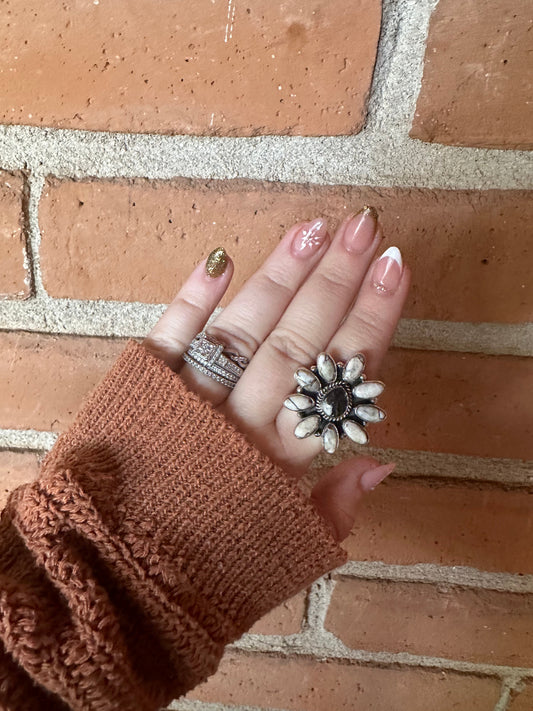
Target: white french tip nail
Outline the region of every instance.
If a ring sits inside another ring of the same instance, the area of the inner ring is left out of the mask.
[[[391,246],[381,255],[380,259],[387,257],[394,259],[399,265],[402,269],[402,258],[400,250],[395,246]]]

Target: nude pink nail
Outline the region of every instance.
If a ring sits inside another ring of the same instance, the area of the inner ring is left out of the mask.
[[[292,253],[298,257],[305,257],[315,253],[324,242],[327,234],[327,224],[325,218],[318,218],[314,220],[303,224],[294,237],[291,245]]]
[[[403,265],[400,251],[397,247],[393,246],[387,249],[381,256],[374,265],[372,273],[372,282],[376,289],[380,292],[391,294],[396,290],[400,282],[402,273]]]
[[[360,488],[366,492],[370,491],[377,487],[385,478],[389,476],[396,467],[396,463],[390,463],[381,465],[364,473],[360,480]]]
[[[377,211],[372,207],[366,205],[359,213],[352,218],[346,226],[343,237],[343,241],[346,251],[357,254],[362,254],[371,246],[374,241],[378,226],[378,218]]]

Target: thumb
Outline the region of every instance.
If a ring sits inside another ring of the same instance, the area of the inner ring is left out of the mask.
[[[311,499],[315,507],[331,527],[337,540],[342,542],[349,534],[355,521],[358,506],[364,495],[373,489],[395,469],[395,463],[391,463],[380,465],[378,461],[370,457],[360,457],[353,459],[347,460],[329,470],[312,490]]]

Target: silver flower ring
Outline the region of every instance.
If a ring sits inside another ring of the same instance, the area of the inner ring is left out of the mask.
[[[368,436],[365,429],[367,424],[382,421],[386,418],[386,413],[375,404],[375,399],[383,392],[385,385],[380,381],[367,381],[364,373],[365,359],[363,354],[358,353],[345,362],[336,362],[330,354],[323,352],[318,355],[316,364],[309,368],[299,367],[294,376],[298,385],[296,393],[291,394],[283,403],[286,408],[299,414],[300,420],[293,432],[299,440],[313,435],[322,438],[324,450],[331,455],[336,451],[340,439],[346,436],[355,443],[363,445],[368,443]]]

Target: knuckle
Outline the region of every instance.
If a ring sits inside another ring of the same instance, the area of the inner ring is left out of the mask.
[[[274,273],[270,273],[266,271],[257,276],[260,282],[261,290],[267,293],[276,292],[281,292],[286,299],[291,299],[294,294],[293,289],[283,281],[282,277]]]
[[[335,300],[342,298],[346,293],[349,287],[342,281],[341,277],[332,272],[321,271],[317,271],[314,278],[316,281],[316,293],[326,294],[329,299]]]
[[[216,320],[208,329],[209,334],[213,336],[230,348],[236,349],[240,354],[250,358],[257,350],[259,346],[258,342],[248,331],[236,324],[217,323]]]
[[[284,359],[290,361],[292,365],[297,367],[303,364],[312,363],[316,357],[317,351],[316,346],[306,339],[302,334],[298,333],[293,329],[288,327],[277,327],[270,335],[267,340],[268,346]]]
[[[186,314],[186,317],[191,317],[195,319],[199,317],[206,318],[207,316],[205,308],[188,297],[178,295],[173,302],[173,306],[175,306]]]

